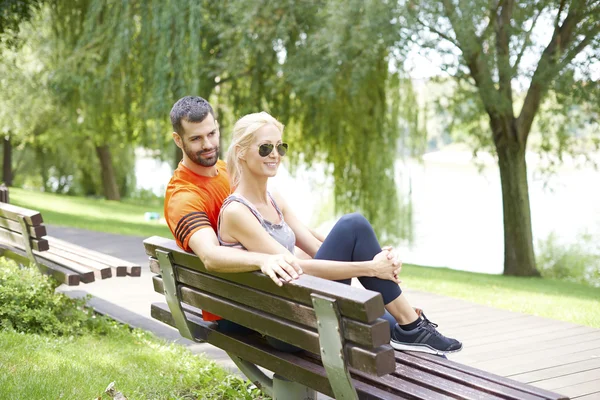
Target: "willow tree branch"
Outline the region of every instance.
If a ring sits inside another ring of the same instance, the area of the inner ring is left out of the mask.
[[[431,32],[448,41],[458,48],[459,48],[459,44],[453,38],[448,35],[443,33],[436,29],[426,24],[419,19],[417,17],[417,22],[422,26],[429,30]]]
[[[532,32],[536,25],[539,18],[543,11],[543,7],[536,16],[534,16],[531,27],[526,33],[523,44],[514,63],[512,67],[513,75],[517,73],[520,63],[525,51],[529,47],[531,39]]]
[[[555,30],[558,29],[560,21],[560,18],[564,9],[565,5],[565,0],[561,0],[561,1],[557,15],[555,21],[555,25],[554,23]]]
[[[479,39],[483,40],[488,36],[489,32],[493,31],[495,27],[496,18],[495,18],[500,8],[504,4],[504,0],[499,0],[495,7],[494,8],[490,8],[489,20],[488,25],[484,29],[481,34]]]
[[[483,53],[482,44],[473,29],[463,29],[464,24],[457,18],[454,6],[451,0],[442,0],[445,13],[453,28],[458,42],[469,71],[474,80],[485,109],[491,120],[493,126],[499,126],[501,113],[498,107],[502,104],[502,100],[499,95],[495,87],[491,72],[484,58],[485,54]],[[502,130],[493,130],[493,139],[495,142],[499,141],[503,134]]]
[[[525,141],[529,134],[534,118],[538,111],[541,103],[542,98],[545,94],[551,82],[559,71],[556,67],[561,54],[570,45],[573,38],[573,33],[575,28],[582,18],[582,11],[577,5],[581,6],[582,1],[573,1],[570,8],[567,16],[561,26],[555,27],[551,41],[544,50],[541,56],[527,92],[520,114],[517,120],[517,129],[520,140]]]
[[[567,53],[556,67],[557,73],[561,71],[565,67],[580,53],[600,34],[600,22],[588,32],[582,40]]]

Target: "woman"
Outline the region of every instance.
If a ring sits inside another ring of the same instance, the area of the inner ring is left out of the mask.
[[[267,191],[268,178],[275,176],[282,158],[288,150],[288,145],[282,141],[283,125],[265,112],[244,115],[235,125],[227,159],[227,167],[234,192],[223,203],[218,225],[218,237],[221,245],[242,247],[250,251],[274,254],[293,253],[295,245],[313,258],[298,261],[304,273],[349,284],[352,277],[357,277],[365,288],[381,293],[392,329],[391,344],[395,349],[419,351],[435,354],[444,354],[459,351],[463,345],[456,340],[444,337],[436,329],[436,325],[424,318],[419,317],[402,294],[397,276],[402,266],[387,249],[382,251],[370,223],[359,214],[352,214],[342,217],[323,241],[319,240],[295,215],[282,197]]]

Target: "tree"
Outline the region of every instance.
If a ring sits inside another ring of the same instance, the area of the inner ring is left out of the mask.
[[[479,135],[480,144],[491,143],[497,155],[502,188],[504,223],[504,274],[526,276],[539,275],[535,265],[525,153],[533,124],[549,94],[564,105],[585,104],[597,114],[599,101],[598,92],[598,81],[593,78],[590,66],[600,58],[600,2],[582,0],[566,1],[544,0],[521,3],[510,0],[485,1],[481,0],[462,1],[444,0],[439,2],[409,0],[406,5],[408,12],[403,24],[412,41],[423,49],[433,49],[442,54],[446,61],[442,68],[459,81],[461,104],[456,116],[472,121],[487,115],[488,135]],[[548,137],[552,132],[543,132],[543,139],[548,146],[554,142],[565,144],[564,140],[552,141]],[[524,95],[519,99],[518,86],[524,86]],[[563,111],[569,113],[569,108],[564,106]],[[561,129],[554,132],[565,134]],[[566,150],[559,146],[558,152]],[[534,63],[529,60],[536,56]]]
[[[24,24],[12,40],[19,43],[18,48],[5,48],[0,59],[0,120],[0,133],[3,137],[3,180],[10,187],[20,172],[31,173],[34,169],[29,158],[24,152],[26,148],[32,147],[39,136],[47,129],[57,124],[60,116],[56,114],[52,96],[47,86],[47,70],[41,67],[39,60],[48,55],[48,48],[45,44],[43,30],[35,30],[31,24]],[[17,156],[13,158],[13,153],[15,149],[19,150]]]
[[[393,3],[354,0],[351,4],[340,0],[301,2],[196,1],[165,2],[159,0],[112,3],[90,0],[79,0],[56,8],[57,25],[68,32],[65,50],[64,57],[72,60],[66,78],[76,80],[77,102],[69,107],[82,109],[88,115],[103,115],[104,121],[111,115],[124,113],[133,120],[144,121],[139,143],[158,147],[165,146],[166,129],[149,132],[148,125],[167,128],[163,122],[174,101],[185,95],[197,94],[215,101],[221,110],[231,113],[228,119],[235,119],[246,113],[267,110],[288,125],[288,137],[308,163],[320,159],[333,167],[338,210],[361,210],[372,220],[376,227],[395,236],[399,219],[394,170],[398,139],[399,77],[388,67],[395,62],[390,50],[399,38],[398,28],[388,17],[397,12]],[[67,13],[76,11],[75,18],[64,18]],[[126,101],[128,91],[134,95]]]
[[[140,64],[136,62],[138,49],[128,46],[138,32],[132,19],[126,20],[131,14],[129,2],[107,4],[86,0],[78,0],[69,2],[51,1],[49,11],[53,35],[51,39],[54,44],[52,86],[64,113],[69,115],[69,122],[66,126],[73,140],[91,144],[98,163],[101,180],[102,193],[108,200],[121,200],[120,182],[130,173],[125,169],[132,166],[129,156],[115,161],[114,152],[137,143],[143,121],[137,117],[136,107],[141,107],[137,97],[140,84]],[[87,146],[81,146],[79,151],[84,151]],[[115,17],[122,12],[123,18]],[[114,36],[121,40],[111,40]]]
[[[225,30],[231,40],[231,48],[224,55],[227,64],[236,67],[225,71],[224,78],[247,77],[229,80],[227,91],[238,115],[263,109],[268,110],[286,124],[286,137],[307,164],[321,161],[330,167],[334,180],[334,192],[337,211],[361,210],[380,232],[395,238],[401,236],[399,206],[394,171],[399,135],[399,79],[395,57],[390,51],[399,39],[399,30],[390,17],[398,12],[394,2],[329,0],[331,1],[259,3],[249,6],[247,2],[233,2],[228,10],[242,28]]]
[[[21,23],[29,21],[44,0],[2,0],[0,3],[0,53],[1,55],[5,47],[14,48],[19,44],[18,37],[20,25]],[[2,175],[4,183],[10,186],[13,184],[13,164],[12,159],[13,143],[11,140],[11,133],[8,127],[5,127],[3,142],[3,162]],[[1,86],[5,86],[9,77],[7,71],[4,71],[6,74]],[[6,89],[2,91],[6,101],[8,91]],[[5,63],[4,67],[8,66]]]
[[[29,21],[40,7],[44,0],[0,0],[0,48],[3,44],[12,47],[18,44],[17,38],[21,23]]]

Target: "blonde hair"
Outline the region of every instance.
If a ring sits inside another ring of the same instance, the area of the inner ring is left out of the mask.
[[[283,134],[284,125],[265,111],[262,112],[249,114],[244,116],[237,121],[234,126],[232,136],[231,143],[228,150],[227,159],[227,168],[230,179],[232,190],[237,187],[241,179],[242,172],[240,162],[240,157],[244,155],[254,138],[254,133],[267,124],[272,124]]]

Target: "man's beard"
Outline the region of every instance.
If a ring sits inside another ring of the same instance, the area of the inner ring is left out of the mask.
[[[205,150],[198,152],[194,153],[184,146],[184,150],[187,156],[195,163],[201,166],[206,167],[212,167],[217,163],[219,155],[219,146],[217,146],[213,149],[209,150]],[[212,151],[215,150],[214,156],[206,158],[202,155]]]

